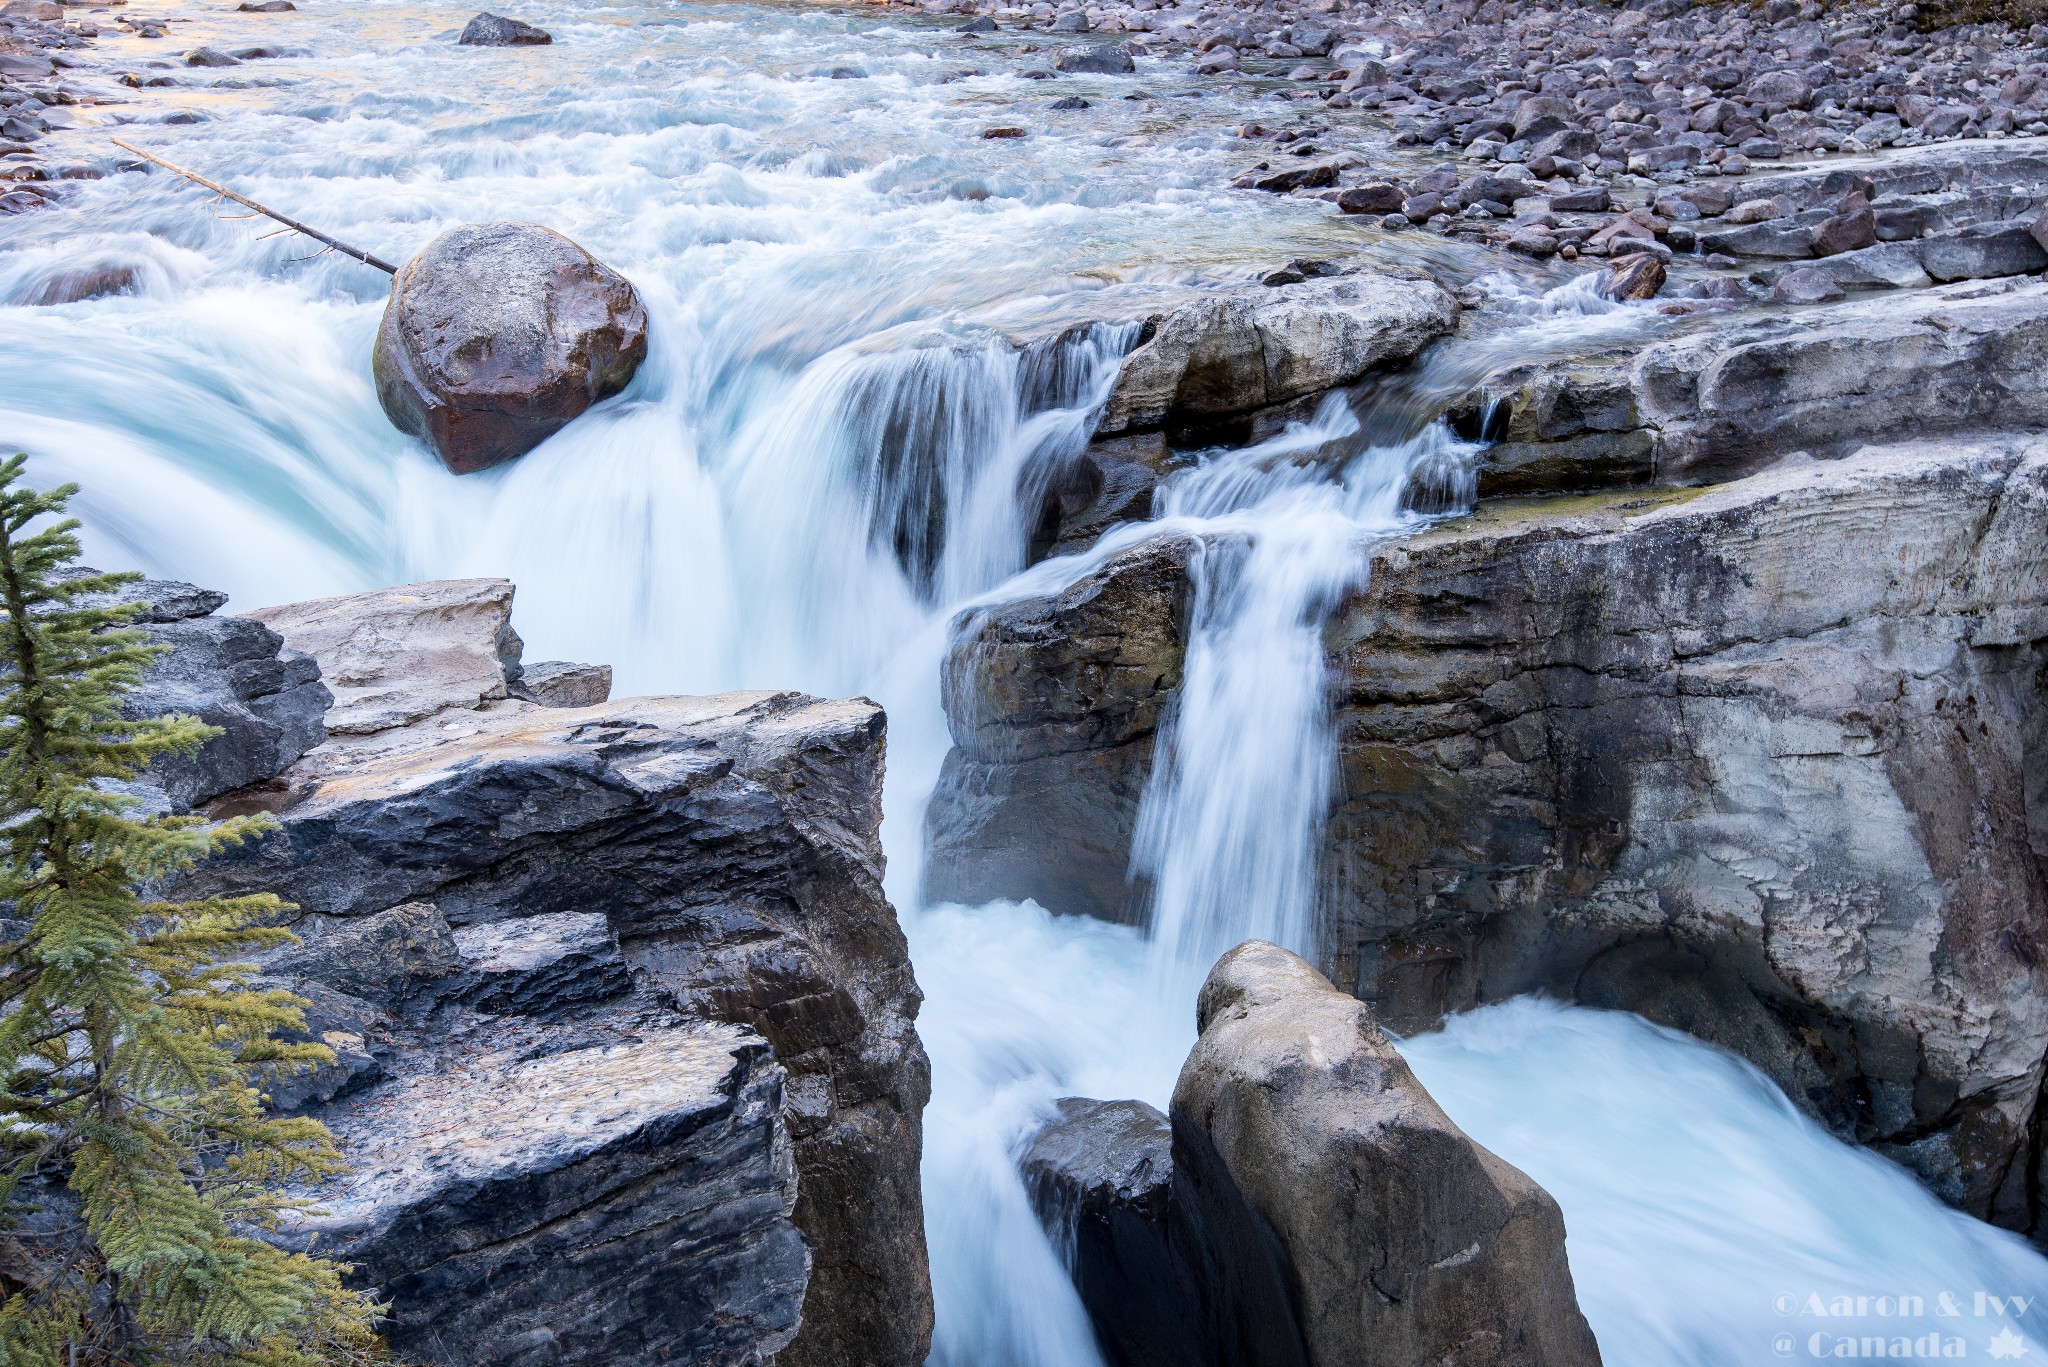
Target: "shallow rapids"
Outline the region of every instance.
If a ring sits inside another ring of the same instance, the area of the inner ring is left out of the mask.
[[[276,43],[302,55],[202,73],[85,114],[134,121],[53,135],[73,160],[99,160],[112,130],[385,257],[401,260],[451,223],[528,217],[564,231],[637,283],[651,311],[653,352],[631,387],[515,464],[457,480],[383,419],[370,385],[368,350],[387,283],[380,273],[206,210],[204,194],[165,175],[111,175],[49,212],[0,221],[0,449],[27,449],[37,481],[79,480],[90,558],[229,590],[242,608],[428,577],[511,577],[529,657],[612,662],[621,694],[753,687],[870,694],[890,709],[889,886],[913,940],[937,1091],[926,1118],[927,1202],[943,1367],[1090,1367],[1089,1329],[1010,1166],[1011,1149],[1057,1095],[1166,1099],[1193,1032],[1193,987],[1216,952],[1251,934],[1309,948],[1314,825],[1328,800],[1330,742],[1321,674],[1321,616],[1361,569],[1363,545],[1419,522],[1405,491],[1426,476],[1435,508],[1461,506],[1469,453],[1428,419],[1495,364],[1658,325],[1534,270],[1478,281],[1514,324],[1480,347],[1440,347],[1425,364],[1252,451],[1210,451],[1162,491],[1160,521],[1201,537],[1188,689],[1144,808],[1139,861],[1160,891],[1156,938],[1021,906],[919,907],[922,810],[948,743],[936,685],[948,621],[963,605],[1052,589],[1156,527],[1121,529],[1093,553],[1025,568],[1030,491],[1082,446],[1130,332],[1103,326],[1050,356],[1016,345],[1073,318],[1114,316],[1116,299],[1196,278],[1248,278],[1294,255],[1367,256],[1468,282],[1482,266],[1442,240],[1366,235],[1314,203],[1225,192],[1237,124],[1293,116],[1256,84],[1199,87],[1180,64],[1140,57],[1137,77],[1026,78],[1051,57],[1015,34],[969,43],[938,22],[748,4],[550,4],[551,49],[465,50],[449,40],[471,10],[391,0],[273,17],[193,10],[163,43],[109,35],[98,54],[138,64],[196,47]],[[1827,1138],[1741,1063],[1630,1018],[1517,1002],[1472,1014],[1405,1048],[1451,1115],[1559,1197],[1583,1305],[1614,1367],[1765,1362],[1808,1355],[1808,1296],[2048,1295],[2048,1264],[2015,1239],[1947,1211],[1893,1166]],[[59,276],[84,269],[130,271],[134,293],[51,307],[33,305]],[[1960,1315],[1953,1331],[1981,1358],[1997,1317]]]

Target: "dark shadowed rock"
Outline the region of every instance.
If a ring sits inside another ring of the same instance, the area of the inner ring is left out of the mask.
[[[458,40],[459,45],[484,46],[523,46],[552,44],[552,36],[545,31],[522,21],[485,12],[477,15],[466,24]]]
[[[1020,1169],[1035,1210],[1061,1253],[1112,1367],[1178,1367],[1211,1359],[1196,1309],[1199,1303],[1185,1263],[1170,1245],[1169,1204],[1173,1170],[1171,1130],[1166,1116],[1142,1102],[1066,1098],[1058,1103],[1058,1115],[1036,1133],[1020,1160]]]
[[[142,775],[180,808],[194,807],[225,792],[274,778],[325,739],[324,715],[332,699],[313,657],[284,643],[279,634],[248,618],[214,615],[228,595],[173,581],[146,580],[112,595],[114,599],[146,605],[136,624],[150,644],[166,648],[123,700],[123,715],[138,718],[178,714],[195,716],[222,731],[193,756],[160,755]]]
[[[454,228],[436,238],[400,269],[378,333],[373,359],[379,397],[394,425],[428,442],[452,472],[466,473],[516,458],[598,402],[625,387],[646,355],[648,318],[632,285],[561,234],[533,224],[500,222]]]
[[[1202,988],[1197,1015],[1201,1035],[1179,1074],[1172,1102],[1175,1218],[1194,1218],[1212,1265],[1239,1268],[1243,1286],[1278,1283],[1258,1297],[1216,1295],[1217,1281],[1206,1277],[1208,1319],[1218,1344],[1258,1344],[1253,1362],[1279,1362],[1288,1336],[1272,1322],[1285,1313],[1297,1329],[1303,1363],[1471,1363],[1591,1367],[1601,1356],[1575,1298],[1559,1206],[1541,1187],[1460,1132],[1421,1086],[1361,1001],[1337,990],[1307,962],[1270,944],[1252,940],[1222,957]]]
[[[1161,537],[1124,552],[1062,592],[968,614],[957,622],[941,685],[955,744],[928,809],[927,894],[935,900],[977,902],[996,897],[1032,898],[1051,910],[1133,922],[1150,901],[1146,887],[1130,878],[1130,841],[1164,703],[1178,686],[1184,648],[1185,568],[1191,545],[1185,538]]]
[[[246,13],[278,13],[295,11],[296,7],[292,0],[244,0],[237,7],[238,11]]]

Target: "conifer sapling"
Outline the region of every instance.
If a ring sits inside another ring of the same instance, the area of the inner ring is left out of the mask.
[[[278,923],[289,908],[269,894],[178,903],[147,899],[145,892],[218,849],[260,832],[261,818],[140,817],[117,788],[162,754],[192,755],[216,731],[193,717],[124,720],[119,706],[157,652],[130,626],[142,605],[118,603],[119,590],[140,576],[77,572],[76,521],[57,521],[75,487],[40,492],[20,486],[24,457],[0,463],[0,904],[0,1113],[0,1213],[0,1367],[84,1367],[162,1363],[296,1367],[382,1360],[373,1306],[342,1285],[340,1266],[257,1238],[305,1204],[290,1194],[342,1169],[334,1139],[316,1120],[268,1115],[256,1079],[330,1060],[324,1047],[277,1038],[303,1026],[299,998],[251,986],[252,968],[234,958],[290,940]]]

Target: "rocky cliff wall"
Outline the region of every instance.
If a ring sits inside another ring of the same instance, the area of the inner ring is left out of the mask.
[[[1504,503],[1371,549],[1367,583],[1340,607],[1326,634],[1340,766],[1322,850],[1323,967],[1404,1031],[1465,1007],[1532,990],[1637,1011],[1742,1052],[1829,1126],[1899,1158],[1953,1203],[2017,1229],[2038,1227],[2047,895],[2048,439],[2021,435],[1867,446],[1835,461],[1800,458],[1719,486]],[[979,870],[985,887],[1042,888],[1053,910],[1097,912],[1126,895],[1113,877],[1008,868],[1017,846],[985,838],[1010,823],[1031,740],[1059,735],[1075,768],[1122,763],[1121,785],[1059,795],[1064,808],[1108,811],[1102,829],[1129,830],[1148,763],[1123,740],[1129,701],[1103,681],[1150,675],[1169,690],[1185,540],[1161,537],[1124,553],[1067,595],[1030,599],[962,621],[948,675],[957,751],[933,808],[934,870]],[[1120,605],[1103,621],[1073,616],[1089,603]],[[1090,670],[1071,668],[1085,640]]]
[[[181,896],[268,888],[296,903],[300,943],[264,964],[270,978],[309,997],[308,1030],[337,1050],[335,1065],[270,1083],[276,1105],[321,1116],[341,1138],[354,1171],[316,1195],[331,1212],[290,1232],[348,1260],[391,1306],[390,1341],[413,1361],[459,1363],[917,1364],[932,1330],[918,1172],[929,1069],[913,1024],[920,999],[893,911],[881,893],[880,803],[885,721],[873,703],[765,693],[542,706],[525,700],[508,583],[460,580],[266,611],[277,632],[243,620],[289,661],[300,646],[342,680],[344,718],[332,739],[208,803],[209,812],[271,811],[279,829],[190,873]],[[593,671],[554,667],[590,698]]]

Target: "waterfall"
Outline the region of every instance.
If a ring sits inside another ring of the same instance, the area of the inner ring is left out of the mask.
[[[1245,147],[1233,130],[1275,110],[1248,85],[1174,100],[1173,73],[1142,58],[1156,105],[1112,78],[1062,77],[1094,103],[1068,124],[1034,107],[1045,87],[1016,77],[1043,57],[960,42],[925,22],[815,7],[557,2],[546,53],[485,54],[434,37],[449,13],[405,0],[323,10],[319,53],[265,62],[263,82],[191,72],[206,118],[130,131],[171,156],[394,260],[451,224],[488,215],[549,223],[634,280],[650,310],[652,351],[634,384],[511,465],[456,480],[378,411],[367,359],[387,283],[373,271],[207,214],[198,192],[160,175],[71,183],[63,207],[6,220],[0,263],[0,452],[27,449],[36,482],[78,479],[90,557],[231,591],[236,609],[436,576],[509,576],[530,656],[613,663],[620,695],[752,687],[867,694],[888,708],[887,882],[914,950],[936,1090],[924,1124],[939,1367],[1095,1367],[1093,1336],[1015,1176],[1011,1152],[1060,1096],[1136,1097],[1163,1106],[1193,1035],[1192,989],[1217,953],[1251,934],[1314,950],[1316,828],[1331,798],[1333,753],[1321,628],[1383,539],[1471,502],[1472,459],[1436,416],[1497,366],[1647,336],[1655,310],[1609,302],[1531,262],[1477,280],[1465,246],[1412,232],[1371,241],[1318,201],[1228,192]],[[1404,1046],[1453,1116],[1559,1196],[1581,1296],[1613,1367],[1772,1361],[1778,1290],[1936,1283],[2024,1294],[2048,1282],[2048,1265],[2008,1236],[1957,1216],[1880,1160],[1832,1141],[1728,1056],[1632,1020],[1512,1002]],[[965,606],[1055,591],[1147,535],[1193,538],[1186,676],[1143,801],[1135,864],[1156,890],[1153,934],[1008,904],[917,906],[922,810],[948,746],[936,685],[950,618]],[[1431,268],[1487,294],[1495,321],[1258,447],[1206,453],[1161,488],[1154,522],[1115,529],[1094,550],[1025,567],[1037,515],[1083,446],[1135,328],[1064,321],[1141,316],[1152,291],[1256,275],[1296,254]],[[129,293],[43,307],[78,269],[130,272]],[[246,21],[224,7],[181,20],[181,43],[239,46]],[[994,108],[1032,124],[1026,139],[983,139]]]

